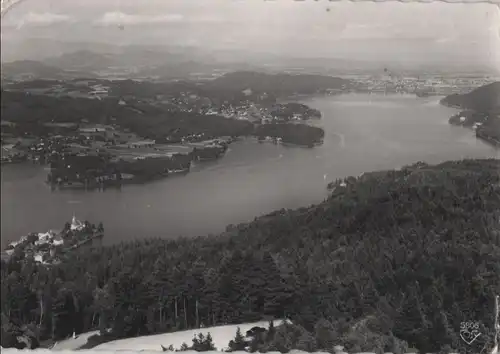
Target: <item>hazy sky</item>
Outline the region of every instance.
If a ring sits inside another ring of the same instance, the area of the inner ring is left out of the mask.
[[[387,59],[407,61],[459,60],[465,63],[474,62],[495,63],[500,66],[500,7],[491,4],[403,3],[346,2],[277,0],[273,1],[250,0],[26,0],[14,6],[2,20],[2,40],[9,40],[33,37],[46,37],[63,40],[106,41],[123,44],[129,43],[168,44],[188,44],[211,48],[244,48],[252,50],[280,52],[306,56]],[[118,29],[120,24],[125,26],[123,30]]]

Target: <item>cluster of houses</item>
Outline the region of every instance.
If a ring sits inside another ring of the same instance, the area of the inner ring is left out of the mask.
[[[79,236],[86,232],[86,225],[73,216],[71,224],[61,232],[50,230],[46,232],[36,233],[31,233],[22,237],[17,241],[11,242],[2,253],[2,260],[9,260],[16,252],[21,252],[25,258],[31,258],[37,263],[48,265],[59,263],[58,256],[66,247],[75,247],[75,242],[83,240],[78,240]],[[95,232],[91,232],[87,237],[93,236]]]
[[[219,109],[211,108],[204,114],[211,115],[218,115],[229,118],[248,121],[259,124],[267,124],[275,122],[291,120],[292,121],[302,121],[310,118],[309,115],[299,112],[291,114],[290,119],[283,119],[279,114],[282,105],[276,105],[272,107],[268,107],[249,103],[249,104],[232,107],[234,106],[222,107]]]
[[[270,142],[276,145],[278,145],[282,144],[282,138],[280,137],[276,137],[266,136],[264,137],[258,138],[258,141],[261,142]]]
[[[16,148],[15,144],[6,144],[1,146],[1,153],[0,157],[1,159],[1,163],[9,163],[22,162],[27,160],[28,159],[28,155],[24,152]]]

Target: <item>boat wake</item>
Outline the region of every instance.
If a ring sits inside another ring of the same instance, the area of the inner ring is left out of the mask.
[[[345,138],[344,134],[338,133],[334,133],[332,134],[336,136],[341,139],[340,140],[339,145],[342,149],[345,148]]]

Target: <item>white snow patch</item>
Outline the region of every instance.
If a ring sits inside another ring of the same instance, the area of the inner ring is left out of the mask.
[[[259,322],[211,327],[154,335],[118,340],[98,345],[94,349],[99,351],[104,350],[111,351],[120,350],[128,350],[131,348],[139,348],[148,351],[162,351],[161,346],[168,347],[172,345],[175,349],[179,349],[185,342],[188,346],[192,345],[192,338],[200,333],[206,336],[210,331],[214,345],[218,351],[224,351],[228,346],[229,341],[234,339],[238,326],[244,336],[247,331],[256,326],[268,329],[269,321],[259,321]],[[284,322],[281,320],[274,320],[275,326],[281,325]]]
[[[70,338],[57,343],[53,349],[41,349],[29,350],[38,354],[50,354],[57,350],[59,354],[75,354],[74,351],[78,350],[79,354],[135,354],[139,352],[142,354],[157,354],[162,351],[161,346],[167,347],[171,345],[177,350],[184,342],[188,345],[192,345],[192,338],[199,333],[203,333],[205,335],[210,332],[217,350],[204,352],[202,354],[223,354],[230,340],[234,339],[236,332],[238,326],[244,336],[248,330],[256,326],[268,328],[269,321],[260,321],[260,322],[212,327],[147,336],[125,339],[102,344],[92,349],[79,350],[77,349],[87,343],[88,338],[93,335],[99,333],[99,331],[88,332],[79,335],[76,339]],[[20,350],[13,348],[2,348],[2,354],[17,354],[26,353],[26,350]],[[319,351],[311,353],[299,350],[291,350],[288,354],[331,354]],[[275,327],[281,325],[284,320],[274,320]],[[186,351],[181,354],[200,354],[199,352],[193,351]],[[238,351],[233,354],[248,354],[248,352],[242,351]],[[268,352],[265,354],[282,354],[278,352]],[[349,354],[343,351],[339,351],[338,354]],[[357,354],[376,354],[374,353],[366,352]],[[344,347],[336,347],[339,350]],[[287,323],[292,323],[288,319]]]
[[[99,331],[90,331],[92,332],[88,332],[80,334],[75,338],[69,338],[56,343],[52,350],[55,351],[76,350],[87,343],[88,338],[96,334],[99,334]]]

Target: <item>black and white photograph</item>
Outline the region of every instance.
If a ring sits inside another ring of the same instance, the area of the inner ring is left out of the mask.
[[[179,353],[234,354],[500,354],[500,0],[1,0],[1,317],[1,354],[128,354]]]

